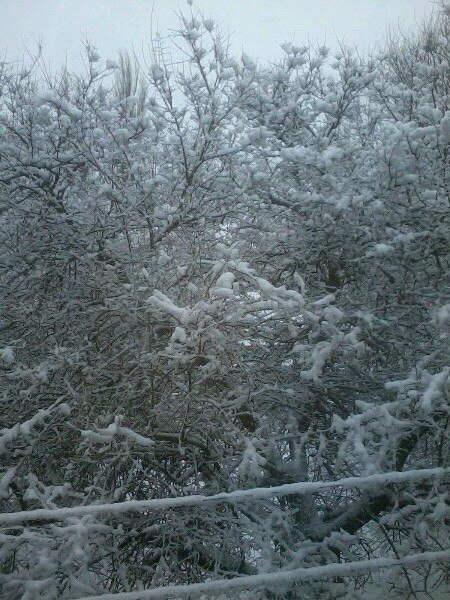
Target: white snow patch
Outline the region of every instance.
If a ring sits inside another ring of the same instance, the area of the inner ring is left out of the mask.
[[[15,359],[13,348],[9,346],[7,346],[0,350],[0,358],[8,365],[10,365],[14,363]]]

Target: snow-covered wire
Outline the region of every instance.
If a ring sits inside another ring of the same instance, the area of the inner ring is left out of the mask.
[[[319,566],[282,571],[225,579],[215,580],[201,583],[180,585],[172,585],[139,591],[114,593],[109,593],[81,598],[80,600],[144,600],[155,599],[197,597],[201,594],[208,593],[218,594],[232,590],[247,590],[265,587],[291,585],[297,582],[310,580],[318,580],[338,576],[352,576],[371,571],[400,566],[404,568],[422,564],[430,564],[450,561],[450,549],[441,551],[420,553],[414,554],[397,559],[391,558],[382,558],[342,563],[335,563]]]
[[[150,510],[156,511],[189,506],[195,506],[207,503],[231,502],[249,499],[278,497],[293,494],[304,495],[335,487],[340,487],[346,489],[373,487],[444,476],[450,474],[450,468],[434,468],[384,473],[358,477],[349,477],[334,481],[300,482],[269,487],[252,488],[208,496],[202,495],[193,495],[169,498],[141,500],[133,500],[115,503],[98,504],[52,509],[39,509],[0,514],[0,525],[16,525],[24,522],[37,521],[55,521],[77,516],[92,515],[115,514],[127,512],[138,512]]]

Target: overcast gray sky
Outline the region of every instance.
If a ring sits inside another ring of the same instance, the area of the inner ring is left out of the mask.
[[[334,48],[336,37],[365,51],[382,39],[389,27],[400,25],[404,28],[413,28],[433,7],[433,0],[199,0],[193,5],[217,22],[226,33],[230,33],[234,50],[239,53],[243,50],[253,58],[268,62],[280,54],[279,44],[286,41],[326,43]],[[83,36],[87,34],[95,44],[103,57],[114,57],[118,50],[133,47],[139,51],[149,40],[152,29],[151,13],[153,5],[153,31],[157,27],[163,31],[178,26],[177,9],[188,10],[186,0],[0,0],[0,51],[10,60],[18,60],[24,53],[24,47],[34,50],[39,39],[43,40],[45,57],[53,68],[66,61],[71,68],[81,66],[80,56]]]

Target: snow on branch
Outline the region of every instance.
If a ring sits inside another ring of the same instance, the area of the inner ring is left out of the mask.
[[[450,561],[450,549],[441,551],[418,553],[403,557],[399,559],[385,558],[372,559],[345,563],[333,563],[322,566],[295,569],[227,579],[223,579],[194,584],[182,585],[172,585],[151,589],[133,592],[111,593],[81,598],[80,600],[145,600],[159,598],[177,598],[196,597],[204,593],[222,593],[231,590],[243,590],[256,589],[268,586],[291,585],[300,581],[317,580],[338,576],[345,577],[353,576],[370,571],[390,568],[400,566],[405,568],[422,564],[430,564]]]
[[[8,444],[21,435],[25,436],[29,436],[33,428],[41,424],[53,414],[56,409],[63,414],[68,414],[70,411],[70,407],[59,399],[49,407],[46,409],[41,409],[29,419],[21,423],[17,423],[11,428],[4,428],[0,430],[0,455],[4,453]]]
[[[196,506],[206,503],[232,502],[248,499],[279,497],[293,494],[304,495],[335,487],[340,487],[345,489],[375,487],[391,484],[408,482],[444,476],[450,473],[450,468],[434,468],[397,472],[383,473],[360,477],[351,477],[333,481],[301,482],[270,487],[252,488],[208,496],[200,495],[194,495],[170,498],[142,500],[133,500],[115,503],[99,504],[53,509],[39,509],[0,514],[0,525],[16,525],[24,522],[35,521],[51,521],[86,515],[118,514],[131,511],[136,512],[151,510],[164,510],[189,506]]]

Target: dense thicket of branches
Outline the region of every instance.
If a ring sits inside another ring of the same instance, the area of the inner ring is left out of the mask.
[[[273,67],[258,67],[245,55],[235,60],[214,24],[191,12],[171,40],[183,54],[183,63],[173,68],[165,46],[155,50],[151,64],[139,67],[124,54],[119,64],[103,63],[93,46],[87,48],[88,74],[43,78],[38,68],[18,72],[3,62],[0,74],[0,270],[1,283],[0,368],[0,509],[4,512],[221,492],[244,488],[445,466],[448,458],[448,298],[450,26],[444,10],[415,37],[396,38],[379,57],[364,59],[345,49],[335,56],[323,48],[284,46],[285,58]],[[102,517],[84,516],[55,523],[29,522],[0,529],[0,594],[4,599],[69,598],[341,562],[440,550],[447,544],[445,482],[438,478],[353,490],[334,488],[314,494]],[[442,564],[388,572],[383,578],[358,574],[258,592],[262,598],[361,598],[364,590],[393,597],[434,597],[442,587]]]

